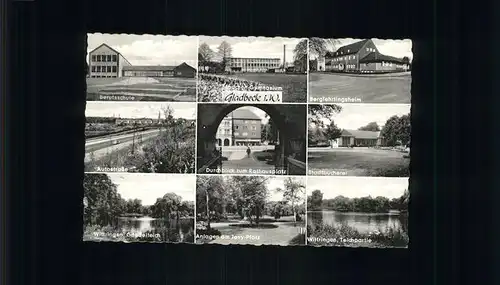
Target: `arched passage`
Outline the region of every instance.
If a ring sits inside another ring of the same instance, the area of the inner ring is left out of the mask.
[[[230,142],[229,139],[225,138],[227,139],[224,139],[224,146],[230,146]]]
[[[198,173],[216,173],[215,169],[223,167],[223,158],[220,152],[224,147],[219,150],[215,144],[218,127],[226,116],[237,109],[246,106],[250,106],[260,109],[269,115],[278,131],[278,142],[274,148],[274,166],[278,174],[305,175],[305,166],[306,116],[307,113],[305,105],[271,105],[257,104],[253,105],[233,104],[204,104],[198,106],[198,143],[197,148],[198,160]],[[236,145],[235,141],[232,141],[232,146]],[[217,157],[222,158],[218,162]],[[291,161],[294,165],[290,166]]]

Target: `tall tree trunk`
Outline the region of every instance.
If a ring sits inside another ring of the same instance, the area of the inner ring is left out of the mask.
[[[206,207],[207,223],[207,228],[210,229],[211,227],[210,223],[210,219],[209,202],[209,198],[208,191],[205,191],[206,197]]]
[[[297,214],[296,212],[294,203],[292,201],[292,209],[294,217],[294,226],[296,226],[297,218]]]

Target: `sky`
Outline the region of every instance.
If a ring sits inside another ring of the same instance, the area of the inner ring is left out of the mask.
[[[413,57],[412,48],[412,41],[408,39],[402,40],[392,40],[376,39],[372,39],[379,52],[385,55],[401,58],[407,56],[411,61]],[[340,42],[334,47],[337,49],[343,46],[351,44],[355,42],[361,41],[363,39],[344,38],[346,39],[335,39]]]
[[[116,34],[103,34],[97,33],[95,34],[88,34],[87,59],[88,62],[88,53],[102,44],[105,43],[122,54],[132,65],[178,65],[184,62],[194,67],[197,67],[198,47],[198,37],[194,36],[175,36],[153,35],[138,35]]]
[[[123,199],[138,199],[142,201],[142,205],[153,205],[157,199],[162,197],[166,194],[172,192],[182,197],[183,201],[195,201],[195,191],[196,179],[194,175],[171,174],[137,174],[115,173],[107,173],[113,183],[117,185],[117,191]]]
[[[390,117],[395,115],[400,116],[409,114],[411,106],[410,104],[338,104],[343,107],[341,112],[333,115],[333,119],[338,128],[345,129],[356,130],[361,127],[366,126],[368,123],[376,121],[380,128],[384,126],[386,122]],[[330,119],[323,119],[326,124],[330,123]]]
[[[307,177],[307,194],[311,195],[312,191],[319,190],[323,193],[323,199],[332,199],[340,195],[350,198],[357,198],[370,196],[374,198],[378,196],[382,196],[391,199],[400,197],[409,186],[409,178],[403,178],[371,177],[352,177],[330,176]]]
[[[273,202],[282,201],[283,199],[283,193],[281,193],[277,191],[274,190],[278,188],[283,189],[284,189],[284,185],[285,177],[270,177],[267,183],[267,186],[269,190],[269,201],[275,201]],[[303,177],[294,177],[294,179],[300,179],[305,185],[305,178]],[[304,192],[304,202],[305,200],[305,194]]]
[[[199,42],[200,44],[204,43],[208,44],[213,51],[217,53],[217,49],[221,42],[225,41],[232,46],[232,57],[253,58],[279,58],[283,61],[283,46],[286,45],[286,59],[287,63],[292,63],[294,55],[293,52],[295,46],[302,40],[298,38],[268,37],[214,37],[200,36]]]
[[[98,102],[88,101],[85,113],[86,117],[109,117],[132,118],[147,118],[158,119],[158,113],[161,112],[161,117],[164,118],[162,110],[169,106],[174,109],[173,116],[175,118],[196,119],[196,103],[173,102],[163,103],[133,102]]]
[[[262,119],[262,124],[267,124],[267,123],[269,120],[269,118],[266,118],[267,113],[260,109],[256,107],[249,106],[245,106],[237,109],[235,110],[246,109],[252,112],[256,115]]]

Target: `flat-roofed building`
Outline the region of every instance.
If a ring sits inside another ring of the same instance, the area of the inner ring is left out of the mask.
[[[280,58],[242,58],[230,57],[226,59],[226,70],[224,71],[231,72],[265,72],[271,70],[275,70],[281,68],[281,62]]]

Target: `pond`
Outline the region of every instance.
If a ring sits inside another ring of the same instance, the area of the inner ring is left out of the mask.
[[[406,215],[394,213],[375,213],[340,212],[322,210],[324,211],[309,211],[307,214],[307,222],[309,225],[316,226],[323,224],[327,224],[333,226],[340,226],[343,222],[354,228],[359,232],[364,234],[380,230],[384,230],[388,228],[401,229],[406,232],[408,232],[408,216]]]
[[[140,232],[144,233],[150,231],[154,231],[155,229],[166,228],[177,229],[181,240],[182,241],[187,234],[194,229],[194,218],[180,218],[178,224],[176,219],[170,219],[170,221],[163,219],[156,219],[149,217],[134,218],[124,217],[120,217],[117,222],[116,227],[122,231],[129,232]]]

